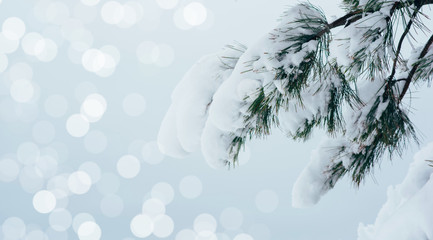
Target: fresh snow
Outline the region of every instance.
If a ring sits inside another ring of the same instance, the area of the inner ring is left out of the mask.
[[[289,101],[277,114],[280,129],[290,137],[305,130],[306,125],[327,117],[329,113],[328,105],[331,99],[331,92],[341,90],[342,80],[336,73],[330,74],[322,79],[308,82],[300,92],[302,103],[287,96],[286,86],[290,79],[275,79],[276,72],[283,68],[288,73],[302,63],[308,54],[316,51],[319,43],[315,38],[297,48],[291,47],[295,42],[289,37],[299,34],[314,34],[310,28],[297,27],[295,21],[306,16],[318,19],[322,18],[319,12],[301,3],[285,12],[277,26],[246,49],[238,46],[242,51],[228,46],[219,53],[206,56],[191,68],[178,85],[172,95],[172,103],[163,121],[157,141],[162,152],[172,157],[184,157],[189,153],[201,150],[208,164],[215,168],[221,168],[233,162],[234,155],[229,151],[234,138],[248,139],[248,132],[254,132],[257,118],[250,118],[248,110],[260,90],[268,97],[278,93]],[[356,86],[351,83],[361,101],[350,107],[343,103],[342,112],[346,127],[340,138],[328,138],[312,153],[311,160],[294,184],[292,195],[294,207],[307,207],[316,204],[325,193],[333,187],[337,179],[333,179],[331,173],[332,167],[339,163],[348,170],[352,163],[351,155],[359,153],[375,139],[376,132],[369,133],[368,140],[360,139],[364,133],[368,115],[374,104],[379,103],[374,116],[378,122],[390,101],[383,101],[383,95],[390,71],[385,67],[379,72],[363,72],[360,77],[359,66],[354,65],[353,56],[360,52],[370,56],[365,62],[376,61],[375,64],[381,64],[382,58],[388,50],[381,46],[388,40],[379,34],[367,35],[370,29],[380,32],[386,31],[390,9],[395,0],[382,5],[381,11],[369,14],[363,20],[342,28],[337,28],[330,44],[330,52],[329,61],[335,61],[357,79]],[[381,227],[360,227],[360,236],[370,236],[372,231],[379,237]],[[397,69],[395,77],[406,76],[408,70],[402,63]],[[415,64],[420,52],[418,48],[405,65]],[[276,100],[272,97],[268,105],[275,108]],[[404,82],[400,81],[397,86],[402,89]],[[363,0],[360,4],[365,4],[368,0]],[[318,23],[312,22],[310,27]],[[400,212],[409,210],[395,210]]]
[[[379,212],[374,224],[370,225],[359,224],[358,232],[358,240],[406,240],[423,239],[428,240],[433,238],[433,167],[429,165],[428,160],[433,160],[433,143],[430,143],[415,155],[414,159],[405,178],[402,183],[396,186],[389,186],[387,194],[388,199]]]

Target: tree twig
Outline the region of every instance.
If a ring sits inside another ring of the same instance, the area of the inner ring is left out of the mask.
[[[410,20],[407,25],[403,33],[400,38],[395,55],[395,59],[394,59],[392,71],[390,75],[389,80],[392,81],[396,72],[396,68],[398,60],[401,50],[403,42],[410,30],[410,29],[419,10],[419,8],[416,8],[412,15]]]
[[[397,102],[400,103],[404,97],[406,93],[415,74],[415,73],[419,66],[419,62],[415,64],[414,64],[411,70],[408,75],[408,77],[404,80],[406,81],[402,91]],[[425,45],[418,58],[418,60],[423,58],[428,52],[429,48],[433,43],[433,35],[431,35],[431,36]]]

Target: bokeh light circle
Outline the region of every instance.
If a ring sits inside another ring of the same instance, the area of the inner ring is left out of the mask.
[[[277,206],[278,208],[279,200],[278,196],[274,191],[270,190],[262,190],[256,195],[255,199],[255,203],[258,210],[264,213],[270,213],[276,210]]]
[[[9,217],[3,222],[2,226],[2,230],[3,236],[7,239],[20,239],[24,237],[26,233],[26,225],[24,221],[20,218],[16,217]]]
[[[207,15],[207,10],[205,6],[201,3],[197,2],[192,2],[188,4],[183,8],[183,16],[186,22],[189,24],[193,26],[197,26],[202,24],[206,21]]]
[[[88,192],[89,191],[92,184],[92,180],[91,178],[86,172],[82,171],[76,171],[71,174],[68,178],[68,187],[71,192],[78,195],[84,194]]]
[[[160,200],[155,198],[153,198],[146,200],[143,204],[142,209],[142,213],[151,218],[152,219],[154,219],[158,216],[162,214],[165,214],[166,210],[164,203]]]
[[[85,5],[89,6],[93,6],[97,5],[100,1],[101,0],[81,0],[81,2]]]
[[[135,156],[131,155],[125,155],[120,158],[117,163],[116,167],[119,174],[121,176],[124,178],[130,179],[136,177],[140,171],[141,166],[139,161]]]
[[[92,122],[94,122],[99,121],[104,114],[107,108],[107,103],[105,99],[101,94],[94,93],[89,95],[88,95],[83,102],[81,106],[81,115],[85,117],[87,121]]]
[[[180,231],[176,234],[175,240],[195,240],[197,236],[196,232],[190,229],[184,229]]]
[[[233,240],[254,240],[253,237],[248,234],[242,233],[237,235],[236,235]]]
[[[10,54],[15,52],[19,47],[20,40],[12,40],[8,38],[2,33],[0,31],[0,53],[6,54]]]
[[[160,200],[166,205],[172,202],[174,197],[174,190],[172,186],[168,183],[164,182],[161,182],[154,185],[151,191],[151,194],[152,198],[156,198]]]
[[[139,214],[132,219],[130,225],[130,229],[134,236],[138,237],[139,238],[145,238],[151,235],[154,229],[154,225],[152,219],[145,215],[141,214]]]
[[[178,3],[179,0],[157,0],[158,5],[163,9],[171,9],[175,8]]]
[[[80,240],[98,240],[101,238],[102,234],[102,233],[101,229],[99,225],[93,221],[87,221],[83,223],[78,227],[78,229],[77,234]]]
[[[11,182],[17,179],[18,176],[20,172],[20,167],[17,161],[12,159],[6,158],[0,160],[0,181],[5,182]]]
[[[26,79],[19,79],[12,82],[10,89],[10,94],[13,100],[20,103],[24,103],[28,102],[33,98],[35,91],[34,87],[31,81],[30,81]]]
[[[175,54],[173,49],[170,45],[166,44],[159,44],[158,47],[158,57],[155,62],[156,66],[161,67],[166,67],[170,66],[173,62],[175,58]]]
[[[71,136],[76,137],[82,137],[86,135],[89,130],[90,126],[89,122],[85,117],[80,114],[73,114],[67,119],[66,126],[67,131]]]
[[[30,165],[35,163],[40,156],[40,150],[38,146],[35,143],[31,142],[23,142],[18,146],[17,153],[17,157],[18,161],[25,165]]]
[[[6,38],[13,40],[17,40],[21,38],[25,33],[26,29],[25,23],[19,18],[15,17],[9,17],[3,22],[2,27],[2,32]]]
[[[215,218],[211,215],[206,213],[205,213],[198,215],[195,219],[193,225],[194,230],[200,235],[208,236],[215,232],[217,227],[217,222]]]
[[[33,196],[33,205],[34,209],[40,213],[44,213],[43,214],[51,212],[56,206],[56,199],[53,193],[49,191],[45,190],[42,190],[38,192]]]
[[[72,216],[68,210],[66,209],[55,209],[50,213],[49,217],[49,221],[50,227],[57,231],[65,231],[71,227],[72,223]]]
[[[0,53],[0,73],[2,73],[7,69],[9,62],[8,58],[6,54]]]
[[[117,24],[121,22],[124,17],[125,14],[123,5],[116,1],[108,1],[102,6],[101,11],[101,16],[103,21],[109,24]]]
[[[154,226],[153,233],[156,237],[161,238],[165,238],[171,235],[174,229],[174,223],[171,217],[167,215],[163,214],[158,216],[157,216],[154,221]]]
[[[42,173],[33,166],[26,166],[20,171],[19,180],[20,184],[22,188],[25,192],[32,193],[32,194],[42,189],[45,181],[43,176]]]
[[[94,217],[90,214],[86,212],[82,212],[75,215],[73,219],[72,226],[75,232],[77,233],[79,228],[83,223],[87,222],[91,222],[95,221]]]
[[[193,199],[199,197],[202,192],[203,186],[201,181],[198,177],[190,175],[183,178],[181,180],[179,184],[179,190],[182,196],[189,199]]]
[[[27,233],[25,237],[25,240],[49,240],[47,235],[41,230],[39,229],[35,229],[37,230],[33,230]]]

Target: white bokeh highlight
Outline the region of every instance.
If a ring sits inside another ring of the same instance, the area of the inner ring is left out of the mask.
[[[177,233],[175,239],[176,240],[187,240],[196,239],[197,237],[197,236],[196,232],[190,229],[183,229]]]
[[[95,220],[95,218],[90,214],[86,212],[81,212],[83,213],[79,213],[74,216],[72,223],[73,230],[77,233],[79,228],[83,223],[88,222],[94,222]]]
[[[89,6],[93,6],[97,5],[100,1],[101,0],[81,0],[81,4],[82,3],[85,5]]]
[[[26,30],[26,28],[25,24],[22,19],[21,19],[17,17],[9,17],[3,22],[2,27],[2,32],[6,38],[10,39],[11,40],[17,40],[21,38],[24,34]]]
[[[33,206],[34,208],[37,212],[45,214],[51,212],[56,206],[56,199],[53,193],[49,191],[45,190],[42,190],[38,192],[33,196]]]
[[[149,217],[145,215],[141,214],[139,214],[132,219],[130,225],[130,229],[133,235],[139,238],[145,238],[151,235],[154,229],[154,225],[152,219]]]
[[[212,236],[215,232],[217,228],[217,223],[216,219],[210,214],[204,213],[199,215],[194,219],[193,228],[198,235],[202,237],[208,237]]]
[[[74,137],[81,137],[85,136],[88,132],[90,128],[90,125],[88,120],[83,115],[79,114],[72,114],[67,120],[66,125],[66,129],[69,134]]]
[[[10,217],[6,219],[5,220],[2,225],[2,235],[7,239],[21,239],[25,236],[26,232],[26,225],[24,221],[21,218],[17,217]]]
[[[59,232],[68,230],[71,227],[72,223],[72,216],[70,212],[66,209],[54,209],[50,214],[48,219],[51,228]]]
[[[107,109],[107,102],[105,98],[105,97],[100,94],[96,93],[94,93],[87,96],[81,105],[81,115],[85,117],[88,122],[96,122],[100,120],[104,114]]]
[[[32,82],[26,79],[19,79],[12,82],[10,89],[10,94],[13,100],[20,103],[25,103],[30,101],[33,97],[35,93],[35,91],[34,86]]]
[[[174,227],[174,223],[171,217],[167,215],[163,214],[158,216],[157,216],[154,221],[154,226],[153,233],[156,237],[161,238],[165,238],[169,236],[173,233]]]
[[[207,15],[207,10],[205,6],[202,3],[198,2],[190,2],[190,3],[186,5],[183,9],[183,16],[186,22],[192,26],[198,26],[202,24],[206,21]]]
[[[141,167],[140,162],[135,156],[131,155],[125,155],[120,158],[117,163],[116,167],[118,174],[124,178],[129,179],[136,177],[140,171]]]
[[[112,48],[108,48],[107,52],[104,51],[104,48],[99,49],[95,48],[88,49],[83,52],[81,59],[81,63],[85,70],[94,73],[98,76],[104,78],[111,76],[115,71],[120,58],[120,54],[117,49],[114,52]]]
[[[167,205],[173,201],[174,195],[174,190],[172,186],[168,183],[164,182],[159,182],[152,187],[151,194],[152,198],[156,198],[163,202],[166,206]]]
[[[152,198],[145,201],[142,206],[142,213],[147,216],[151,218],[152,220],[156,218],[156,217],[160,215],[165,214],[166,210],[165,205],[161,200],[154,198]]]
[[[157,4],[163,9],[172,9],[176,7],[179,1],[180,0],[156,0]]]
[[[71,174],[68,178],[68,187],[70,191],[71,192],[75,194],[80,195],[87,193],[90,189],[92,184],[92,180],[91,178],[86,172],[82,171],[76,171]]]
[[[101,239],[102,233],[101,229],[99,225],[93,221],[87,221],[83,223],[78,227],[78,229],[77,234],[80,240],[97,240]]]

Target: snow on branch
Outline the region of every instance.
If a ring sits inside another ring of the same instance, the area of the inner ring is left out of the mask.
[[[328,134],[329,140],[321,145],[313,154],[311,161],[296,182],[293,192],[294,206],[308,206],[314,204],[345,175],[350,175],[353,183],[358,187],[385,155],[393,156],[401,154],[409,142],[417,142],[415,128],[409,118],[407,107],[401,102],[413,81],[430,81],[433,75],[433,36],[408,59],[400,53],[408,38],[426,30],[418,16],[422,14],[422,7],[431,4],[433,0],[343,0],[347,14],[329,23],[321,9],[309,3],[301,3],[285,11],[276,27],[249,47],[231,46],[218,54],[204,57],[188,72],[173,92],[171,105],[162,124],[158,140],[161,150],[168,155],[179,157],[200,149],[209,165],[218,168],[235,165],[240,151],[249,139],[267,137],[276,127],[295,140],[307,140],[315,128],[323,128]],[[397,23],[403,23],[403,32],[398,31]]]
[[[199,150],[202,132],[208,116],[208,112],[215,92],[231,73],[240,56],[245,51],[245,47],[239,44],[227,45],[219,54],[212,54],[204,57],[199,61],[187,72],[182,80],[176,87],[171,96],[172,103],[163,120],[158,137],[158,143],[162,152],[170,156],[177,157],[184,157],[189,153]]]

